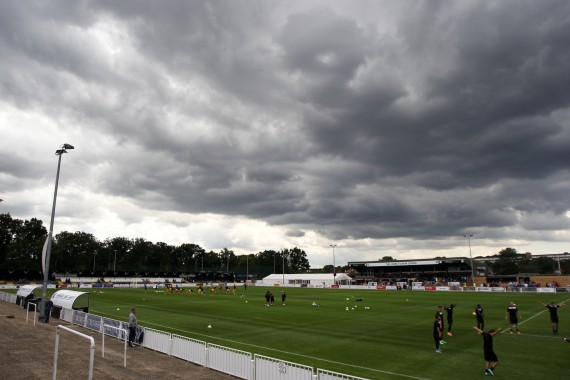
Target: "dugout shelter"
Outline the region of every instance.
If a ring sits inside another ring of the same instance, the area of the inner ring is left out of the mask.
[[[36,297],[36,296],[42,292],[36,292],[37,289],[41,289],[43,285],[22,285],[18,290],[16,294],[16,304],[26,307],[28,301]]]
[[[90,300],[89,298],[90,294],[87,292],[83,292],[64,289],[65,290],[58,290],[51,296],[51,300],[54,304],[54,308],[62,308],[76,310],[80,310],[84,312],[88,313]]]

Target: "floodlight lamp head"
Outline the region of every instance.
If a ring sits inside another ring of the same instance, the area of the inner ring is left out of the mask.
[[[58,155],[60,155],[67,152],[68,149],[75,149],[73,148],[75,147],[70,144],[69,144],[66,143],[61,146],[61,149],[58,149],[55,154]]]

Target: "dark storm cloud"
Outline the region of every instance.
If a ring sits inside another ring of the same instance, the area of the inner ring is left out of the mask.
[[[0,85],[3,101],[20,110],[40,113],[55,121],[65,132],[97,137],[77,160],[77,169],[99,193],[128,197],[141,205],[156,209],[244,216],[287,227],[289,237],[302,237],[309,231],[318,231],[329,239],[428,238],[461,235],[464,231],[479,230],[498,237],[510,228],[537,234],[568,228],[568,191],[570,75],[570,4],[565,1],[385,2],[393,14],[374,7],[377,17],[359,17],[357,12],[343,12],[336,1],[313,5],[295,4],[294,10],[266,2],[134,1],[38,2],[24,8],[13,1],[3,2],[0,14]],[[24,157],[2,157],[2,172],[29,178],[40,174]]]

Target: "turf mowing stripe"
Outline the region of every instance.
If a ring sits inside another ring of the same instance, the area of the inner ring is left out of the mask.
[[[421,378],[413,376],[397,373],[375,369],[371,368],[358,366],[350,364],[314,357],[281,350],[265,347],[222,338],[212,336],[208,335],[175,328],[159,324],[148,322],[147,324],[168,328],[169,329],[210,338],[217,340],[225,341],[242,345],[247,346],[278,352],[290,355],[299,356],[305,358],[317,360],[341,365],[375,372],[413,379],[420,380],[430,380],[426,378]]]

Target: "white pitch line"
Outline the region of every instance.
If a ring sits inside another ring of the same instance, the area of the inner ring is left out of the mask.
[[[540,335],[530,334],[522,333],[518,336],[524,337],[525,336],[532,337],[545,338],[554,339],[558,339],[562,340],[564,338],[557,336],[550,336]],[[502,333],[504,333],[503,331]]]
[[[148,322],[147,324],[163,327],[178,331],[224,341],[257,348],[278,352],[290,355],[298,356],[302,357],[336,364],[340,364],[344,366],[350,367],[382,373],[397,376],[403,377],[411,379],[422,380],[430,380],[426,378],[421,378],[403,374],[380,370],[372,368],[364,367],[336,361],[319,358],[281,350],[271,348],[232,340],[199,333],[189,331],[175,328],[159,324],[153,323]]]

